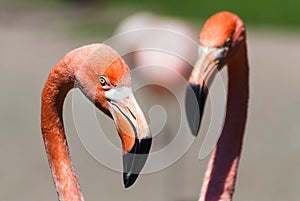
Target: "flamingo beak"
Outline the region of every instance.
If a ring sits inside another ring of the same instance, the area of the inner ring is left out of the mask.
[[[186,90],[186,97],[185,101],[186,111],[188,123],[192,133],[195,137],[197,136],[200,128],[202,117],[207,96],[208,92],[207,88],[204,82],[200,84],[198,83],[190,82]]]
[[[194,136],[197,136],[201,125],[201,122],[208,93],[208,86],[213,78],[215,73],[218,68],[222,66],[220,61],[224,58],[224,54],[226,49],[222,48],[202,48],[204,49],[199,56],[198,60],[195,65],[190,77],[188,86],[186,90],[186,97],[185,101],[187,118],[189,126]]]
[[[148,125],[141,109],[136,101],[130,88],[122,87],[118,87],[120,88],[111,89],[112,91],[106,93],[106,97],[108,98],[108,102],[109,108],[114,120],[120,137],[122,142],[123,154],[123,180],[125,188],[130,187],[136,180],[139,174],[143,168],[146,162],[151,146],[152,139]]]

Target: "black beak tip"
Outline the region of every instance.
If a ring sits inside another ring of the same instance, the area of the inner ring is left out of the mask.
[[[146,162],[151,146],[152,140],[151,136],[150,138],[145,138],[139,141],[136,139],[135,143],[133,147],[129,152],[124,154],[123,157],[123,179],[124,187],[127,188],[134,184],[134,183],[142,170]]]
[[[191,130],[193,136],[197,137],[200,128],[202,116],[206,99],[206,91],[203,87],[202,89],[199,84],[192,84],[190,83],[186,91],[186,101],[185,99],[186,112],[188,123]]]
[[[124,173],[123,174],[123,179],[124,187],[127,188],[128,188],[134,184],[138,176],[138,174]]]
[[[197,137],[198,135],[198,134],[200,127],[200,120],[198,125],[191,126],[193,125],[189,125],[191,129],[191,132],[194,137]]]

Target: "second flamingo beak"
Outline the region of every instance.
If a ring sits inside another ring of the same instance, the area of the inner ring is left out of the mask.
[[[215,73],[221,65],[221,62],[224,57],[225,48],[203,48],[196,63],[189,79],[189,83],[186,92],[186,98],[185,102],[186,108],[186,112],[188,123],[193,135],[197,137],[201,124],[201,122],[208,93],[208,87],[213,78]]]
[[[207,96],[208,91],[206,86],[204,82],[200,83],[190,82],[186,90],[186,99],[185,101],[187,118],[189,126],[193,135],[197,137],[200,127],[203,113]]]
[[[116,91],[109,92],[115,94],[108,94],[108,102],[109,108],[114,120],[119,134],[122,141],[123,155],[123,180],[125,188],[130,187],[136,180],[139,174],[144,166],[149,154],[150,149],[152,140],[151,136],[150,131],[145,118],[142,111],[136,101],[130,88],[123,87],[123,88],[112,89]]]

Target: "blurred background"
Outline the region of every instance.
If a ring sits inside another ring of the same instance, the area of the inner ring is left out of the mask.
[[[295,0],[278,1],[257,0],[244,2],[224,1],[178,1],[154,0],[150,1],[136,0],[76,0],[0,0],[0,87],[1,91],[0,134],[0,200],[7,201],[28,200],[57,200],[56,194],[46,156],[40,130],[40,97],[43,85],[52,67],[69,51],[86,44],[105,41],[118,33],[124,32],[131,19],[136,23],[127,29],[133,29],[147,27],[175,30],[197,42],[199,32],[204,22],[210,15],[223,10],[231,11],[239,15],[246,24],[247,30],[248,53],[250,65],[250,96],[249,111],[242,155],[234,200],[265,200],[280,201],[285,200],[294,201],[299,200],[300,172],[300,138],[299,134],[300,76],[299,60],[300,48],[300,2]],[[186,201],[197,200],[208,159],[200,160],[198,154],[210,121],[209,109],[207,109],[200,133],[186,153],[171,166],[158,172],[140,176],[134,186],[128,189],[123,189],[122,174],[111,170],[98,163],[86,150],[78,137],[72,114],[72,98],[69,94],[64,105],[64,122],[73,163],[86,200],[133,200]],[[178,103],[174,95],[164,88],[152,85],[136,92],[136,96],[151,126],[151,130],[156,133],[153,150],[157,150],[171,142],[178,129]],[[176,69],[177,75],[165,77],[141,75],[135,79],[147,79],[176,84],[177,76],[188,77],[192,64],[171,55],[166,56],[168,60],[161,61],[156,52],[148,52],[154,65],[173,66],[180,64]],[[148,61],[138,53],[123,55],[130,66],[147,65]],[[163,36],[151,36],[141,35],[132,42],[124,41],[131,45],[138,41],[137,45],[147,41],[152,44],[151,37],[159,44],[164,44]],[[181,41],[178,46],[181,50],[186,49],[192,61],[196,59],[198,51],[184,45]],[[115,130],[111,120],[105,119],[105,131]],[[163,113],[167,115],[166,123],[162,125],[154,120],[160,119]],[[121,146],[115,131],[115,135],[110,140],[117,146]],[[221,73],[226,81],[226,71]],[[107,117],[99,115],[99,119]]]

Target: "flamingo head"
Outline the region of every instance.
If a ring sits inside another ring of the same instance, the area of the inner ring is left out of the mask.
[[[188,121],[193,135],[197,136],[200,126],[204,108],[208,92],[208,86],[212,80],[214,74],[231,60],[245,41],[245,28],[241,19],[234,14],[224,11],[211,16],[205,23],[200,33],[199,42],[200,43],[199,50],[199,56],[189,79],[189,86],[187,87],[186,98],[186,109]]]
[[[113,118],[118,132],[122,142],[123,156],[123,177],[124,185],[126,188],[130,186],[135,182],[145,163],[149,153],[152,139],[148,125],[142,111],[139,106],[133,94],[131,83],[130,71],[127,65],[117,53],[110,47],[103,44],[99,44],[77,71],[75,74],[80,89],[95,105],[98,108],[108,115]]]

